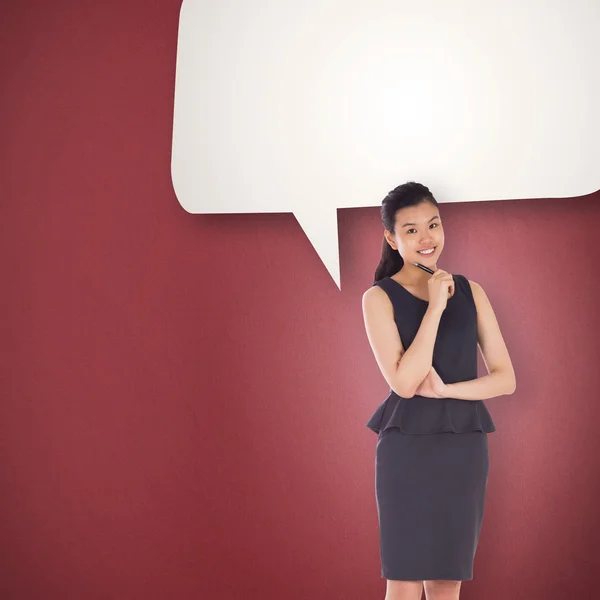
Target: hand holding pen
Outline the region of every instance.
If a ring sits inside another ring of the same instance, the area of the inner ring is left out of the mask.
[[[428,281],[429,302],[431,306],[437,307],[445,310],[447,299],[453,296],[455,289],[454,279],[452,275],[441,269],[434,270],[414,261],[414,265],[431,274],[432,276]]]

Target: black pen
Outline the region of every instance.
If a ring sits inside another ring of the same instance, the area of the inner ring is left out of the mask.
[[[421,264],[417,262],[413,262],[414,265],[429,273],[429,274],[433,274],[434,272],[433,270],[428,267]]]

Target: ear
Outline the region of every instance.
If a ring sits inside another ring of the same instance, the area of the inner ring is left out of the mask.
[[[397,250],[397,247],[392,234],[386,229],[384,229],[384,235],[388,243],[392,248],[392,249]]]

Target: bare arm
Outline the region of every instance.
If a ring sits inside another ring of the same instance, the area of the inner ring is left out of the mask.
[[[406,351],[404,350],[394,318],[393,306],[385,291],[378,286],[373,286],[363,294],[362,302],[364,322],[367,336],[377,363],[390,388],[402,398],[411,398],[422,380],[426,377],[432,366],[433,351],[442,311],[428,307],[415,338]]]
[[[489,374],[472,380],[446,384],[446,397],[468,400],[481,400],[503,395],[510,395],[516,390],[516,379],[511,360],[502,335],[495,314],[487,296],[481,286],[469,280],[475,301],[477,312],[478,343]]]

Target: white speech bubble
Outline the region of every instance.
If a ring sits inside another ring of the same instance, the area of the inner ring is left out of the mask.
[[[340,287],[337,208],[377,206],[389,190],[408,180],[423,181],[440,202],[579,196],[600,189],[597,142],[600,137],[600,2],[594,0],[535,3],[507,0],[490,5],[472,0],[435,0],[425,3],[384,0],[259,0],[236,2],[229,0],[184,0],[180,16],[176,72],[172,165],[173,184],[179,202],[189,213],[293,212],[336,283]]]

